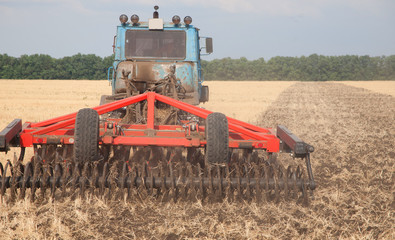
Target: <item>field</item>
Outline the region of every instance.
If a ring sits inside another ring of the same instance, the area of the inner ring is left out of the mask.
[[[321,82],[206,82],[210,87],[210,102],[202,105],[209,110],[220,111],[230,116],[266,127],[274,127],[278,124],[284,124],[297,135],[314,146],[316,150],[312,155],[313,170],[318,187],[308,207],[293,202],[265,203],[227,202],[211,204],[195,203],[174,203],[107,201],[95,198],[59,201],[54,203],[32,204],[28,201],[20,201],[12,205],[5,203],[0,204],[0,239],[196,239],[391,239],[395,238],[395,81],[381,82]],[[0,80],[0,129],[14,118],[21,118],[25,121],[37,121],[76,111],[80,108],[97,105],[101,95],[111,93],[107,81],[54,81]],[[0,154],[2,162],[13,155],[12,151],[6,155]],[[290,162],[290,158],[284,158],[283,162]]]

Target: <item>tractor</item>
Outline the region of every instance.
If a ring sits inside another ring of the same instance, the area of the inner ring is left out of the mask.
[[[112,95],[105,95],[101,97],[99,106],[81,109],[73,113],[40,122],[24,122],[17,118],[0,132],[0,151],[8,152],[12,147],[20,148],[20,157],[14,156],[14,161],[7,160],[4,166],[0,162],[0,194],[2,200],[14,200],[29,195],[31,200],[50,198],[54,200],[61,197],[91,194],[107,198],[142,199],[146,198],[177,201],[188,200],[215,201],[232,200],[277,201],[281,196],[306,201],[316,187],[311,167],[310,154],[314,151],[314,147],[304,142],[284,126],[280,125],[275,129],[260,127],[228,117],[221,113],[208,111],[198,105],[209,100],[209,90],[203,83],[201,56],[213,53],[213,38],[199,36],[199,29],[193,26],[191,16],[186,16],[183,20],[176,14],[169,23],[161,19],[155,5],[153,16],[145,23],[134,13],[129,19],[124,13],[119,17],[120,23],[113,43],[114,63],[108,70],[108,78],[112,86]],[[295,166],[284,167],[278,159],[279,153],[292,154],[294,159],[303,159],[305,163],[304,168],[295,160]],[[34,148],[34,156],[30,159],[23,159],[26,147]]]

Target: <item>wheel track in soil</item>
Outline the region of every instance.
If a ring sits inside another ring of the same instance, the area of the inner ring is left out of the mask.
[[[312,155],[313,172],[317,182],[316,198],[311,205],[313,213],[325,218],[332,219],[334,229],[330,228],[328,232],[339,236],[346,231],[350,234],[360,231],[370,235],[374,238],[380,237],[384,233],[394,236],[395,230],[390,227],[395,225],[394,215],[395,201],[395,98],[389,95],[380,94],[361,88],[352,87],[339,83],[323,83],[299,82],[285,90],[260,118],[259,125],[273,127],[279,124],[285,125],[305,141],[315,146],[315,151]],[[293,162],[291,158],[285,158],[285,162]]]

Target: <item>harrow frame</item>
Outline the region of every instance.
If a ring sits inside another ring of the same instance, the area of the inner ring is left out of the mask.
[[[207,144],[204,135],[205,127],[198,125],[195,132],[191,131],[190,125],[186,122],[182,125],[154,125],[155,113],[155,101],[159,101],[204,119],[212,112],[159,94],[154,92],[147,92],[142,94],[92,108],[100,115],[146,100],[148,105],[147,114],[147,124],[125,124],[121,123],[121,119],[110,119],[100,124],[100,131],[99,144],[105,144],[131,146],[150,146],[173,147],[203,147]],[[35,123],[27,122],[23,124],[21,129],[19,128],[21,120],[16,120],[1,132],[0,139],[2,135],[8,136],[2,142],[3,149],[6,151],[9,146],[31,147],[37,144],[41,145],[50,144],[74,144],[74,128],[77,112]],[[229,117],[227,117],[229,129],[229,148],[256,149],[263,149],[270,153],[280,152],[280,140],[272,129],[258,127]]]
[[[173,164],[170,160],[167,166],[159,168],[161,175],[154,177],[146,161],[141,164],[128,161],[123,162],[122,171],[114,170],[116,164],[111,167],[107,161],[99,172],[97,163],[86,162],[84,163],[60,161],[59,154],[56,154],[56,160],[52,165],[39,162],[29,162],[25,165],[22,164],[26,147],[34,147],[35,152],[34,159],[39,159],[36,151],[39,146],[44,147],[48,145],[68,147],[74,144],[74,136],[77,113],[72,113],[63,116],[36,123],[27,122],[22,125],[22,119],[14,119],[0,134],[0,151],[6,152],[12,147],[22,147],[19,160],[14,156],[15,167],[8,161],[4,169],[0,162],[0,194],[3,200],[7,188],[11,188],[11,200],[15,197],[16,189],[20,189],[20,198],[24,197],[26,188],[31,188],[31,200],[34,201],[36,188],[41,188],[41,195],[45,196],[45,189],[51,186],[51,195],[54,199],[56,188],[61,188],[63,196],[67,192],[66,187],[70,187],[70,194],[79,186],[81,195],[89,188],[93,194],[97,187],[101,193],[108,187],[108,196],[116,185],[122,193],[124,187],[128,189],[127,193],[129,197],[130,188],[143,188],[152,194],[154,188],[162,189],[157,194],[170,189],[175,200],[179,190],[185,194],[190,187],[192,192],[198,192],[203,199],[206,193],[215,192],[219,196],[228,196],[233,199],[233,191],[237,191],[236,196],[240,197],[245,195],[248,200],[253,191],[259,200],[264,190],[268,197],[273,193],[277,200],[281,190],[287,197],[290,192],[290,188],[302,192],[303,199],[306,199],[306,189],[314,190],[316,186],[311,168],[310,153],[315,150],[312,146],[304,142],[285,127],[279,125],[276,132],[269,128],[262,128],[228,117],[229,141],[229,148],[247,150],[248,154],[255,150],[264,150],[270,154],[278,152],[291,152],[295,158],[301,158],[305,160],[308,175],[308,179],[305,183],[303,171],[299,166],[295,169],[288,167],[287,171],[282,165],[249,162],[249,160],[229,171],[230,164],[220,165],[209,165],[202,171],[200,163],[192,168],[191,163],[176,164],[179,170],[173,170]],[[152,92],[141,94],[92,108],[100,115],[146,100],[147,110],[146,124],[126,124],[122,122],[122,118],[110,118],[100,121],[98,144],[103,146],[164,147],[203,148],[207,145],[205,127],[199,125],[199,121],[182,120],[180,125],[161,125],[155,124],[155,101],[161,102],[205,120],[213,112]],[[11,167],[11,176],[6,176],[8,167]],[[114,179],[114,174],[119,176]],[[64,147],[64,153],[68,152]]]

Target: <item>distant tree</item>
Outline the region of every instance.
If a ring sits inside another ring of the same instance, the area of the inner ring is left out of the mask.
[[[210,60],[201,62],[204,79],[209,80],[289,80],[312,81],[343,80],[395,80],[395,55],[375,57],[350,55],[338,56],[326,56],[313,54],[309,56],[293,57],[285,57],[277,56],[266,61],[262,58],[254,60],[249,60],[244,57],[237,59],[228,58]],[[113,63],[114,56],[110,56],[102,58],[93,54],[77,54],[72,56],[56,59],[44,54],[24,55],[18,58],[12,57],[5,54],[0,54],[0,78],[7,79],[107,79],[107,70]]]

